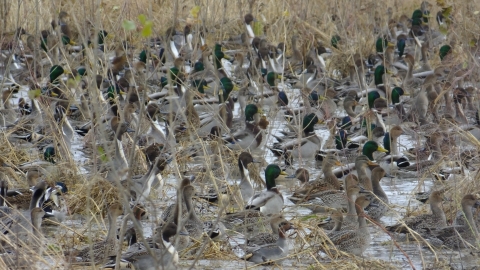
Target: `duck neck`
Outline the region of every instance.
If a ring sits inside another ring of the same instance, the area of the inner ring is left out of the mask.
[[[366,168],[362,167],[356,172],[358,172],[358,176],[360,185],[364,188],[370,191],[373,191],[372,183],[370,178],[368,176],[366,170]]]
[[[36,239],[40,239],[42,236],[41,230],[41,226],[42,218],[40,217],[35,216],[37,215],[32,215],[31,219],[32,225],[33,234],[35,238]],[[31,242],[35,243],[38,241],[33,241]]]
[[[398,155],[398,138],[395,136],[391,136],[391,141],[390,150],[392,154],[393,155]]]
[[[152,184],[160,170],[158,168],[156,165],[156,163],[153,163],[151,168],[150,169],[149,173],[147,173],[148,177],[145,183],[143,183],[142,192],[142,194],[140,198],[136,198],[139,199],[146,199],[147,196],[149,196]]]
[[[373,193],[378,197],[382,199],[387,198],[387,196],[380,184],[379,179],[378,180],[376,176],[374,177],[372,174],[372,183]]]
[[[352,194],[348,197],[347,211],[347,215],[350,216],[356,216],[357,214],[355,205],[355,201],[357,196]]]
[[[328,165],[326,166],[324,166],[322,170],[323,170],[324,176],[325,181],[332,185],[336,189],[340,189],[340,184],[337,177],[335,175],[332,170],[332,166]]]
[[[358,217],[359,229],[367,229],[367,225],[366,220],[364,215],[365,215],[363,211],[359,211]]]
[[[5,199],[7,195],[7,188],[5,187],[1,187],[0,190],[0,207],[6,206],[5,205]]]
[[[184,197],[186,208],[189,214],[188,214],[190,219],[194,221],[196,221],[200,222],[200,221],[197,216],[195,212],[195,210],[193,206],[192,201],[191,194],[186,193],[185,192]]]
[[[469,226],[469,228],[473,233],[474,235],[478,235],[478,230],[475,222],[473,218],[473,211],[471,206],[469,205],[464,204],[463,206],[462,204],[462,209],[465,216],[465,218],[467,221],[467,226]]]
[[[121,138],[117,137],[114,139],[115,149],[115,155],[116,159],[122,164],[116,164],[122,167],[118,168],[115,169],[123,169],[127,167],[128,167],[128,163],[126,159],[123,147],[121,142]]]
[[[11,106],[9,100],[10,95],[7,95],[9,96],[3,98],[4,109],[11,109]]]
[[[341,229],[342,224],[342,220],[338,219],[340,220],[335,220],[335,224],[333,229],[331,230],[334,231],[340,231]]]
[[[413,79],[413,75],[414,63],[408,63],[408,68],[407,72],[406,79],[410,80]]]
[[[43,198],[45,191],[45,190],[40,188],[35,190],[34,190],[30,204],[29,210],[31,211],[32,209],[36,207],[40,207],[43,202],[41,202]]]
[[[244,168],[243,162],[239,161],[239,166],[241,177],[241,181],[240,185],[245,188],[248,188],[253,190],[252,184],[251,183],[248,169],[245,166]]]
[[[278,232],[279,237],[277,241],[277,245],[283,249],[287,247],[287,242],[285,232],[283,230],[279,229]]]
[[[117,240],[116,239],[116,220],[117,216],[110,213],[108,215],[109,227],[106,239],[106,242],[113,241]]]
[[[430,204],[431,210],[433,215],[438,215],[436,216],[444,215],[444,211],[443,211],[439,202],[431,202]]]
[[[357,116],[356,115],[353,109],[353,106],[347,106],[346,105],[345,110],[348,116],[353,117]]]

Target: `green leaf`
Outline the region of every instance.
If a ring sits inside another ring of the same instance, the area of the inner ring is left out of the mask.
[[[152,21],[146,21],[144,26],[141,32],[141,35],[144,37],[150,37],[152,34],[152,29],[153,25]]]
[[[142,14],[141,13],[138,17],[139,20],[142,25],[145,25],[146,21],[147,23],[147,19],[146,15]]]
[[[32,90],[28,91],[28,95],[29,99],[33,100],[34,99],[40,96],[41,94],[41,89],[34,89],[36,90]]]
[[[317,218],[317,216],[313,214],[314,215],[308,215],[301,218],[302,221],[306,221],[313,218]]]
[[[102,146],[98,146],[97,149],[97,150],[100,155],[100,157],[101,161],[106,163],[107,161],[108,163],[108,158]]]
[[[257,21],[253,23],[253,31],[255,35],[255,36],[259,36],[263,35],[263,26],[262,22],[258,21]]]
[[[201,6],[195,6],[190,10],[190,14],[191,14],[193,18],[197,19],[201,8],[199,7]]]
[[[130,31],[136,29],[136,27],[135,22],[129,20],[125,20],[122,22],[122,26],[125,30]]]

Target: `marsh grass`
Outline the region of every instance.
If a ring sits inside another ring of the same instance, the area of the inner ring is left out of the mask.
[[[375,27],[382,29],[388,28],[387,6],[393,8],[393,18],[397,18],[402,14],[411,15],[412,11],[420,6],[420,1],[415,0],[365,1],[312,1],[274,0],[256,1],[252,0],[222,1],[206,0],[172,1],[159,0],[89,1],[78,0],[28,1],[0,1],[0,14],[3,26],[0,35],[4,37],[18,27],[23,27],[38,40],[41,29],[49,29],[51,21],[59,11],[65,11],[70,15],[68,22],[73,33],[73,38],[78,44],[85,43],[92,33],[104,28],[115,37],[107,40],[107,50],[112,51],[125,39],[135,48],[135,56],[147,40],[134,31],[125,31],[122,27],[123,20],[132,20],[139,26],[138,16],[143,13],[154,23],[153,36],[163,36],[166,30],[173,25],[181,31],[186,23],[195,21],[189,11],[195,6],[200,6],[201,10],[196,27],[202,26],[209,30],[205,38],[209,45],[243,33],[243,15],[250,11],[262,25],[267,40],[273,44],[283,42],[287,44],[287,54],[291,54],[290,43],[292,34],[300,36],[304,54],[311,45],[322,43],[329,47],[331,37],[337,33],[342,39],[339,49],[332,48],[335,54],[326,61],[329,75],[346,76],[354,54],[359,53],[364,59],[372,53],[377,35],[371,30]],[[79,165],[65,150],[59,152],[56,158],[63,170],[57,170],[47,176],[50,181],[64,181],[71,190],[66,199],[70,213],[81,213],[89,220],[86,226],[58,236],[44,253],[30,252],[37,259],[48,265],[63,263],[63,250],[86,242],[92,234],[92,225],[101,228],[107,227],[97,214],[104,213],[109,204],[116,201],[125,201],[120,184],[106,181],[98,170],[102,163],[99,152],[93,146],[93,157],[88,165],[93,168],[89,175],[80,174]],[[318,258],[318,251],[310,243],[320,243],[326,240],[323,230],[319,229],[314,218],[303,222],[301,217],[294,216],[294,223],[298,229],[292,237],[295,244],[290,260],[301,264],[305,258],[310,269],[382,269],[399,267],[374,258],[337,257],[330,253],[332,259]],[[470,68],[477,67],[477,61],[473,60],[467,46],[471,39],[479,39],[480,25],[478,15],[474,13],[480,8],[477,3],[453,2],[456,26],[449,30],[449,38],[458,44],[453,51],[457,63],[465,63]],[[444,204],[448,220],[454,218],[463,194],[480,192],[477,181],[480,176],[476,173],[468,178],[456,179],[445,195],[453,200]],[[132,148],[142,131],[138,130],[122,140],[131,166],[128,176],[143,174],[147,169],[144,156],[139,147]],[[5,161],[15,165],[43,158],[41,154],[29,155],[8,141],[8,133],[3,133],[0,138],[0,152]],[[189,259],[236,260],[225,243],[217,243],[209,241],[195,244],[195,248],[204,248],[201,257]],[[225,152],[220,160],[220,164],[207,164],[208,169],[203,177],[217,179],[213,183],[216,190],[226,182],[214,176],[213,171],[220,168],[236,170],[236,152]],[[96,66],[93,52],[88,50],[85,62],[81,63],[64,53],[61,62],[72,70],[81,64],[89,67],[88,80],[94,82],[93,74],[107,74],[106,69]],[[188,159],[178,156],[163,174],[181,180],[184,171],[189,171]],[[190,138],[180,144],[178,150],[200,143],[204,151],[209,146],[192,132]],[[91,91],[95,115],[103,115],[96,91]],[[440,269],[449,265],[436,256],[437,260],[432,266],[425,261],[424,266]],[[480,142],[459,129],[457,133],[476,146],[480,147]],[[63,140],[57,129],[53,137],[55,143],[64,148]],[[46,122],[54,129],[58,128],[52,114],[47,114]],[[6,171],[17,181],[11,186],[26,186],[15,173]],[[409,215],[429,211],[426,206],[419,209],[406,209]],[[430,63],[434,68],[440,65],[439,58],[430,56]],[[159,198],[168,201],[165,190],[159,190]],[[435,15],[440,8],[432,2],[431,14]],[[263,173],[258,168],[252,167],[254,177]],[[98,123],[94,126],[103,134],[105,126]],[[419,184],[431,175],[426,174],[418,178]],[[263,185],[263,181],[257,177],[252,178],[259,185]],[[149,203],[158,211],[153,198],[149,198]],[[437,55],[439,49],[434,47],[430,54]],[[412,266],[409,256],[405,253],[405,260]],[[145,107],[141,106],[139,115],[143,115]],[[431,26],[435,25],[435,19],[431,18]],[[396,249],[400,247],[392,237]],[[426,242],[417,235],[419,242]],[[91,141],[100,140],[94,136]],[[71,95],[73,103],[76,95]],[[460,150],[456,150],[455,155],[459,155]],[[146,95],[145,91],[138,96]],[[273,131],[270,125],[268,132]],[[382,225],[374,224],[381,229]]]

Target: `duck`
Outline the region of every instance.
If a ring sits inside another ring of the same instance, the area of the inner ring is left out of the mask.
[[[254,193],[254,189],[252,185],[248,169],[249,164],[257,162],[250,153],[246,152],[242,152],[238,157],[238,167],[240,174],[240,182],[238,186],[228,186],[220,187],[220,190],[210,189],[206,194],[197,196],[204,199],[210,202],[214,202],[219,200],[223,202],[228,204],[232,200],[237,203],[244,202],[239,204],[245,204],[253,197]]]
[[[361,256],[368,247],[370,246],[371,238],[366,222],[364,208],[370,205],[370,201],[364,196],[361,196],[356,199],[355,203],[356,207],[356,211],[358,215],[358,220],[359,228],[355,230],[341,230],[330,235],[329,236],[329,240],[338,250],[358,256]]]
[[[278,165],[274,164],[269,164],[265,170],[265,175],[266,189],[260,193],[256,194],[251,198],[247,204],[246,209],[259,210],[262,214],[267,215],[277,214],[281,212],[284,204],[283,196],[276,186],[275,180],[281,175],[287,175]]]
[[[441,206],[443,199],[443,194],[439,191],[433,191],[430,195],[429,199],[431,212],[430,214],[423,214],[405,219],[402,223],[400,223],[390,226],[386,226],[386,229],[391,232],[402,233],[409,233],[414,230],[417,233],[423,234],[429,231],[433,228],[441,228],[447,226],[447,222],[445,214]]]
[[[111,159],[111,164],[107,175],[107,179],[111,181],[116,181],[117,177],[121,178],[125,177],[124,173],[129,167],[127,159],[126,159],[122,143],[121,141],[123,136],[126,132],[131,132],[134,130],[131,130],[126,122],[121,122],[119,117],[113,117],[110,121],[111,128],[114,133],[114,137],[113,141],[114,147],[114,153],[110,153]]]
[[[155,180],[158,179],[159,183],[159,188],[162,189],[163,187],[163,180],[160,173],[163,172],[168,162],[162,157],[157,157],[153,163],[150,166],[149,170],[142,178],[138,179],[132,180],[130,184],[130,192],[132,195],[132,199],[134,199],[136,203],[144,203],[148,197]]]
[[[149,249],[142,245],[137,246],[133,249],[129,249],[127,252],[123,253],[120,262],[120,266],[122,269],[127,268],[131,268],[141,270],[152,270],[160,268],[163,269],[177,269],[177,267],[179,260],[178,252],[170,241],[173,236],[177,234],[177,225],[172,222],[166,224],[161,232],[161,237],[155,236],[155,245]],[[107,263],[104,268],[115,268],[115,263]],[[188,233],[183,231],[179,231],[178,235],[188,235]]]
[[[386,174],[391,174],[396,172],[403,167],[406,167],[410,165],[408,158],[402,155],[399,155],[398,148],[398,139],[404,132],[403,127],[396,125],[391,128],[389,132],[385,133],[385,135],[383,139],[383,143],[384,147],[387,151],[383,157],[377,157],[376,161],[377,161],[380,166],[388,173]]]
[[[12,97],[13,93],[13,89],[9,89],[2,92],[3,109],[0,109],[0,126],[3,127],[14,125],[17,119],[18,119],[17,112],[16,110],[12,108],[10,101],[11,96]]]
[[[373,204],[364,209],[367,211],[369,217],[375,220],[379,220],[388,210],[388,197],[382,188],[380,184],[380,180],[385,177],[386,173],[384,169],[380,167],[377,167],[372,170],[371,175],[371,181],[364,187],[366,191],[361,191],[368,193],[365,195]]]
[[[425,159],[422,160],[418,155],[417,158],[418,161],[414,163],[410,163],[410,165],[405,167],[400,168],[403,171],[413,171],[424,172],[430,170],[433,165],[442,160],[443,156],[442,154],[442,150],[440,145],[444,138],[443,134],[437,132],[433,132],[427,140],[428,145],[432,147],[430,152],[431,156],[429,159],[428,154]]]
[[[0,222],[1,226],[0,227],[1,231],[3,234],[7,234],[15,229],[15,223],[19,222],[21,218],[21,215],[14,209],[10,207],[5,204],[5,200],[7,193],[8,189],[8,185],[7,181],[2,179],[0,182],[0,218]]]
[[[62,223],[65,219],[68,211],[67,204],[62,196],[67,193],[68,189],[64,182],[56,182],[55,186],[47,188],[45,195],[45,199],[41,207],[45,210],[44,220],[48,220],[50,222],[47,224],[58,224]]]
[[[31,209],[34,207],[40,207],[39,202],[44,199],[45,192],[47,188],[47,185],[45,181],[38,181],[37,183],[31,182],[28,184],[33,184],[30,189],[14,189],[7,192],[6,200],[6,204],[11,207],[15,207],[18,209]],[[27,179],[30,179],[32,182],[32,178],[36,178],[35,173],[31,172],[27,172]]]
[[[0,261],[2,261],[4,265],[7,269],[26,269],[34,267],[34,269],[37,265],[38,261],[35,257],[43,252],[44,248],[43,237],[41,230],[42,219],[45,213],[42,208],[36,207],[30,210],[30,219],[28,222],[32,231],[29,232],[30,236],[28,242],[28,247],[20,248],[10,252],[0,254]]]
[[[270,224],[272,231],[272,233],[259,233],[246,239],[246,246],[249,247],[258,247],[271,244],[275,244],[279,237],[279,232],[278,232],[282,227],[286,227],[288,222],[281,214],[279,215],[274,215],[270,220]]]
[[[289,199],[293,202],[297,203],[307,201],[316,197],[313,195],[323,191],[331,190],[335,190],[340,191],[341,187],[340,183],[337,177],[332,170],[334,166],[340,166],[342,165],[334,155],[328,154],[324,159],[322,163],[322,167],[323,177],[319,176],[313,181],[308,182],[304,183],[301,187],[297,189],[294,193]]]
[[[180,224],[184,225],[190,237],[194,239],[201,239],[203,232],[204,224],[198,217],[192,203],[192,197],[195,193],[195,188],[191,185],[186,185],[183,189],[183,198],[186,206],[187,214],[186,218]]]
[[[462,209],[457,212],[453,226],[444,228],[434,228],[431,233],[436,241],[431,238],[429,240],[430,243],[435,243],[435,245],[440,245],[454,249],[476,247],[478,239],[478,230],[477,225],[473,217],[473,207],[477,207],[480,206],[480,201],[472,194],[467,194],[462,199],[461,203]]]
[[[76,258],[77,262],[86,262],[96,264],[106,263],[109,257],[116,255],[118,243],[116,236],[117,229],[116,228],[116,220],[119,216],[123,214],[123,209],[122,205],[118,203],[114,203],[108,207],[108,214],[109,226],[106,238],[102,241],[93,243],[89,246],[81,250],[76,254]]]
[[[260,126],[260,115],[262,112],[257,105],[253,104],[248,104],[245,109],[245,128],[241,129],[226,137],[223,138],[227,142],[226,146],[233,150],[253,150],[258,148],[262,144],[263,140],[263,135],[261,130],[262,126]]]
[[[246,254],[247,261],[259,264],[282,261],[281,259],[286,257],[289,252],[288,247],[288,243],[286,237],[286,232],[289,230],[294,228],[290,222],[282,222],[278,229],[278,238],[274,244],[268,244],[257,247],[254,247],[247,249],[247,256]]]
[[[300,138],[296,137],[292,139],[290,138],[281,138],[277,136],[273,136],[277,139],[277,143],[274,143],[269,149],[277,156],[284,156],[286,152],[289,152],[292,157],[295,158],[311,159],[317,154],[320,149],[322,141],[319,137],[315,134],[314,129],[315,124],[322,123],[315,113],[311,113],[304,116],[302,123],[302,128],[300,132],[303,136]]]

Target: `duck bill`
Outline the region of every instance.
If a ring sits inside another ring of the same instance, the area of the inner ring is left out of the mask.
[[[384,147],[379,146],[377,150],[377,151],[382,152],[388,153],[387,152],[389,151],[383,148]]]

